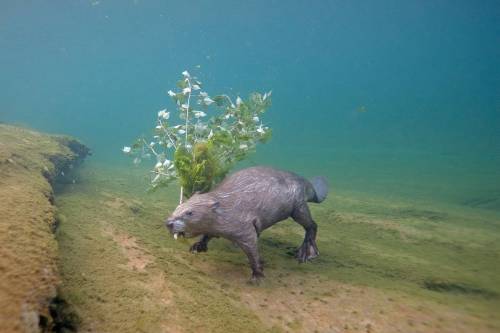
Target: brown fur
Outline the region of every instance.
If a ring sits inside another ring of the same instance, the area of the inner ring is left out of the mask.
[[[315,182],[321,184],[314,186],[307,180],[295,174],[266,167],[254,167],[241,170],[229,176],[216,188],[210,192],[202,194],[196,194],[184,203],[178,206],[167,222],[167,226],[171,233],[191,237],[203,235],[201,239],[191,247],[191,251],[196,252],[206,251],[208,241],[214,237],[224,237],[236,243],[245,253],[248,257],[252,268],[252,279],[257,280],[263,276],[263,270],[257,247],[257,239],[261,232],[278,222],[291,217],[305,228],[305,238],[303,244],[297,251],[297,258],[301,263],[320,255],[315,242],[317,227],[311,216],[307,202],[318,202],[326,196],[326,182],[318,177]]]

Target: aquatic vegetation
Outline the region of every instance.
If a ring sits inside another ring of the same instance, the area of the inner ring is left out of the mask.
[[[202,192],[207,191],[224,177],[236,162],[243,160],[256,146],[260,142],[266,142],[271,136],[271,129],[263,124],[261,120],[262,116],[271,104],[271,93],[252,93],[246,101],[238,96],[234,102],[227,94],[212,96],[202,89],[202,82],[185,70],[177,83],[178,91],[169,90],[167,93],[175,103],[179,122],[172,121],[171,112],[165,109],[159,111],[152,140],[147,140],[143,137],[138,138],[132,146],[123,146],[123,152],[134,157],[134,164],[153,156],[157,159],[151,174],[151,188],[169,185],[173,180],[178,180],[181,186],[180,201],[198,191]]]
[[[261,236],[260,248],[266,260],[268,278],[258,287],[247,285],[247,259],[232,243],[222,239],[213,240],[208,251],[194,256],[186,250],[186,244],[177,242],[165,232],[160,232],[166,211],[175,209],[176,189],[172,186],[161,192],[145,194],[140,188],[140,170],[99,165],[91,161],[75,171],[81,181],[55,196],[59,213],[65,216],[58,230],[61,276],[63,281],[61,294],[82,321],[76,325],[81,332],[98,326],[100,332],[157,332],[161,331],[200,332],[297,332],[309,331],[330,332],[334,328],[348,326],[350,331],[367,331],[370,323],[373,332],[498,332],[500,327],[499,304],[498,223],[474,211],[462,210],[457,206],[422,205],[378,197],[356,197],[337,190],[321,205],[311,205],[312,214],[317,217],[320,230],[318,241],[321,254],[316,261],[306,265],[297,264],[293,258],[295,247],[303,238],[302,228],[294,223],[277,224]],[[439,224],[422,214],[408,215],[408,210],[440,212],[444,218]],[[135,206],[143,207],[139,215],[132,210]]]
[[[0,124],[0,269],[1,273],[0,286],[0,332],[23,332],[50,331],[58,325],[58,309],[52,309],[57,298],[56,288],[59,284],[58,270],[56,266],[58,247],[54,235],[57,225],[61,220],[54,205],[54,188],[59,181],[63,172],[67,172],[89,154],[89,149],[71,137],[50,135],[18,127]]]

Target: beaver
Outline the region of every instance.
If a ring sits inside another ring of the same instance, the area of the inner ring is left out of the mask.
[[[183,203],[179,205],[165,223],[168,229],[176,240],[178,236],[189,237],[202,236],[199,241],[193,244],[190,249],[191,252],[205,252],[210,238],[221,237],[228,239],[238,245],[248,257],[252,271],[251,281],[258,282],[260,278],[264,277],[262,263],[258,252],[257,241],[261,232],[278,222],[291,217],[305,229],[305,237],[303,242],[296,252],[296,258],[302,263],[317,257],[319,253],[316,243],[317,225],[313,220],[307,202],[321,203],[328,195],[328,187],[326,179],[322,176],[308,180],[294,173],[261,166],[256,166],[240,170],[228,176],[212,191],[205,193],[197,193]]]

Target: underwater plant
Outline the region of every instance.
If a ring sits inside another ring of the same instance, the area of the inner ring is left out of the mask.
[[[223,179],[233,166],[254,151],[257,143],[267,141],[271,136],[271,129],[262,123],[261,117],[271,104],[271,91],[265,94],[253,93],[245,100],[238,96],[234,102],[227,94],[212,96],[202,89],[202,82],[185,70],[177,83],[178,91],[169,90],[167,93],[176,105],[178,122],[174,121],[170,111],[166,109],[158,111],[153,138],[147,141],[145,137],[140,137],[130,146],[123,147],[123,152],[134,157],[135,165],[152,156],[156,157],[156,164],[150,172],[150,180],[152,189],[167,185],[176,180],[180,183],[180,204],[184,197],[189,198],[194,192],[206,192]]]

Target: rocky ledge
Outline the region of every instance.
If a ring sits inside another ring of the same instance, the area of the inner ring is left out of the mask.
[[[50,135],[10,125],[0,124],[0,332],[29,332],[52,331],[54,327],[53,301],[56,297],[56,288],[59,281],[57,271],[57,245],[54,235],[56,223],[56,209],[53,203],[53,185],[58,177],[79,164],[90,152],[88,148],[72,137]]]

